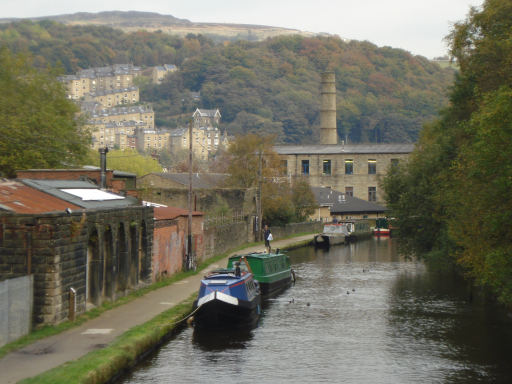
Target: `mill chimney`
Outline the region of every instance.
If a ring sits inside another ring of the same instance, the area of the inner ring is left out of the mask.
[[[336,98],[335,75],[333,71],[321,73],[321,94],[320,137],[320,144],[337,144],[336,110]]]

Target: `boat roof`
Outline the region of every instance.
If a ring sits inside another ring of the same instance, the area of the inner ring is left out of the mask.
[[[231,259],[235,258],[238,259],[244,257],[252,257],[263,258],[267,258],[284,255],[285,254],[281,252],[277,253],[259,252],[251,252],[253,253],[243,254],[238,254],[228,257]]]

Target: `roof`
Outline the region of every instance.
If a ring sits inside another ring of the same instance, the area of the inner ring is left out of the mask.
[[[140,204],[136,198],[129,196],[124,196],[99,189],[97,185],[88,181],[76,180],[49,180],[21,179],[20,181],[26,185],[82,208],[91,209],[123,208],[130,206],[136,206]]]
[[[67,209],[77,210],[81,209],[80,207],[25,185],[17,181],[12,180],[0,181],[0,211],[3,210],[19,213],[43,213],[59,211],[63,211]]]
[[[317,201],[320,206],[331,206],[331,213],[339,214],[346,213],[378,212],[383,212],[387,211],[387,208],[380,205],[357,198],[351,196],[347,196],[343,193],[326,187],[311,187]]]
[[[220,111],[217,109],[210,109],[212,110],[205,109],[201,109],[197,108],[193,115],[195,117],[197,114],[202,117],[215,117],[216,115],[220,116]]]
[[[181,216],[188,216],[188,210],[182,208],[174,207],[154,207],[154,216],[155,220],[165,220],[174,219]],[[194,216],[203,216],[203,213],[198,211],[193,211],[192,214]]]
[[[404,154],[411,153],[414,148],[414,144],[408,143],[403,143],[401,144],[339,144],[306,145],[274,146],[274,150],[281,155],[291,155],[300,154],[304,155],[313,154],[393,154],[391,153]]]
[[[192,173],[192,188],[197,189],[210,189],[220,187],[223,183],[227,176],[226,174],[220,174],[210,173],[206,174],[196,173]],[[153,173],[149,175],[154,175],[173,181],[173,182],[187,186],[189,185],[189,173]]]

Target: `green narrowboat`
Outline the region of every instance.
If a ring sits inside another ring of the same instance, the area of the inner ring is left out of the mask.
[[[230,256],[228,263],[227,268],[234,268],[235,261],[241,261],[248,265],[255,278],[259,283],[262,297],[267,298],[273,296],[289,287],[295,278],[288,256],[282,253],[278,250],[274,253],[257,252],[248,254]]]

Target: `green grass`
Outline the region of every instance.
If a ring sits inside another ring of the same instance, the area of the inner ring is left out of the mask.
[[[23,380],[19,383],[28,384],[92,384],[105,383],[128,368],[133,367],[146,352],[162,344],[163,341],[167,340],[175,329],[182,324],[184,320],[191,311],[195,294],[178,305],[160,314],[148,322],[132,328],[120,336],[107,347],[91,352],[75,361],[71,361],[34,377]]]

